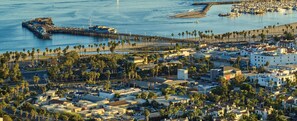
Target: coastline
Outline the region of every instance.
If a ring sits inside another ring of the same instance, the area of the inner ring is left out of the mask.
[[[278,25],[274,25],[266,26],[266,29],[265,27],[260,29],[255,29],[249,30],[237,31],[238,32],[247,32],[246,37],[243,36],[245,35],[237,35],[233,33],[235,32],[236,34],[236,31],[230,32],[225,33],[221,34],[216,34],[213,36],[221,36],[224,34],[231,33],[232,35],[228,38],[226,37],[223,39],[207,38],[203,39],[205,42],[210,43],[227,42],[235,42],[244,41],[248,42],[255,41],[260,41],[261,37],[260,39],[259,34],[263,33],[266,37],[266,38],[269,37],[283,35],[285,31],[287,31],[293,33],[295,36],[297,33],[297,22],[293,22],[293,23]],[[195,40],[199,40],[199,37],[195,38],[190,38],[186,40],[192,41]],[[253,35],[257,36],[255,37],[257,38],[252,38]],[[291,28],[287,26],[291,26],[293,28]],[[249,33],[251,34],[248,34]]]

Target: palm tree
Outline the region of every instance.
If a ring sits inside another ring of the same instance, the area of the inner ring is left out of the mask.
[[[108,70],[105,74],[109,82],[110,78],[111,72]]]
[[[19,110],[20,111],[20,115],[22,118],[23,110]]]
[[[37,49],[37,54],[38,52],[37,58],[37,62],[39,59],[40,49]]]
[[[269,82],[270,89],[271,87],[271,93],[273,88],[274,83],[271,79]]]
[[[100,49],[100,48],[96,48],[98,49],[96,50],[99,55]]]
[[[144,113],[146,121],[149,121],[150,111],[147,109],[145,109]]]
[[[38,83],[40,79],[38,76],[34,76],[33,78],[34,84],[38,86]]]
[[[110,81],[106,81],[104,85],[104,90],[107,91],[109,90],[111,86]]]
[[[185,33],[183,32],[182,32],[182,36],[183,38]]]
[[[55,113],[54,116],[55,120],[59,121],[58,120],[58,119],[60,115],[59,113]]]
[[[37,112],[33,109],[31,109],[31,114],[30,112],[31,116],[31,118],[32,120],[34,116],[35,119],[37,115]]]
[[[62,117],[63,121],[68,121],[69,119],[69,117],[65,115],[62,115]]]
[[[47,54],[49,51],[48,47],[45,48]]]
[[[255,33],[254,35],[252,35],[253,40],[255,41],[256,37]]]
[[[17,110],[15,106],[12,106],[11,108],[15,116]]]
[[[29,112],[27,111],[25,113],[27,119],[29,115]]]
[[[288,78],[286,78],[286,86],[288,89],[293,85],[291,80]]]

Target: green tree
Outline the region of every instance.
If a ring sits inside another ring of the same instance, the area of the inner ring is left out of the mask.
[[[4,115],[3,117],[3,121],[13,121],[13,119],[8,115]]]
[[[234,79],[235,83],[238,85],[239,85],[243,82],[245,81],[246,77],[244,77],[241,73],[240,75],[236,75]]]
[[[63,115],[61,116],[63,121],[68,121],[69,119],[69,117],[67,115]]]
[[[265,66],[269,66],[271,64],[267,61],[265,64]]]
[[[104,88],[107,92],[109,90],[111,86],[110,81],[106,81],[104,85]]]
[[[222,86],[227,86],[228,84],[228,80],[227,80],[222,76],[220,77],[219,78],[219,82],[220,82]]]
[[[17,110],[15,106],[12,106],[11,109],[13,112],[15,116]]]
[[[157,96],[157,94],[153,92],[149,92],[148,97],[148,98],[153,99],[155,99]]]
[[[59,120],[58,119],[60,115],[59,113],[54,113],[54,116],[55,120]]]
[[[31,118],[32,120],[34,118],[35,119],[37,115],[37,113],[35,109],[31,109],[31,114],[30,112]]]
[[[147,109],[145,109],[144,113],[146,121],[149,121],[150,111]]]
[[[40,79],[38,76],[34,76],[33,79],[35,86],[38,86],[38,81],[39,83]]]
[[[108,69],[107,73],[106,71],[105,74],[109,82],[111,73]]]

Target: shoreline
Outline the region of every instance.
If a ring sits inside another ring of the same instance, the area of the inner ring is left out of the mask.
[[[248,30],[238,31],[233,31],[220,34],[216,34],[213,36],[221,36],[225,34],[230,33],[231,35],[229,39],[226,37],[222,39],[208,38],[201,39],[204,41],[208,43],[212,43],[229,42],[235,42],[244,41],[248,42],[253,41],[260,41],[261,37],[260,39],[259,34],[263,33],[266,37],[266,38],[269,37],[283,35],[284,32],[286,31],[291,33],[295,35],[297,35],[297,22],[293,22],[293,23],[277,25],[270,25],[263,28],[257,29]],[[246,37],[243,36],[245,35],[237,35],[232,32],[244,32],[246,33]],[[197,37],[195,38],[189,38],[186,40],[198,40],[201,38]],[[253,35],[257,36],[255,37],[257,38],[252,38]],[[291,28],[287,26],[291,26],[293,28]],[[251,34],[248,34],[249,33]]]

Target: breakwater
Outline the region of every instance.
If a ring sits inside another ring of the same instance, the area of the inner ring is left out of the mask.
[[[198,6],[203,5],[204,5],[204,8],[200,11],[191,11],[183,13],[179,13],[171,17],[176,18],[200,18],[205,17],[207,13],[213,5],[217,5],[230,4],[238,4],[244,2],[250,2],[246,0],[242,0],[240,1],[235,1],[219,2],[199,2],[198,4],[198,2],[191,4],[195,6],[200,5]]]
[[[248,1],[243,0],[239,1],[233,1],[219,2],[196,2],[191,5],[209,5],[209,4],[213,5],[217,5],[230,4],[238,4],[244,2],[250,2]]]

